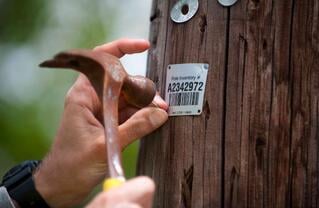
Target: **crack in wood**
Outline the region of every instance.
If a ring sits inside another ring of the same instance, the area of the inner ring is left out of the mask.
[[[266,139],[262,137],[257,137],[256,140],[255,148],[255,152],[257,160],[257,168],[260,170],[262,170],[263,166],[264,154],[264,149],[266,145]]]
[[[236,185],[235,182],[236,178],[238,181],[239,176],[240,176],[235,167],[233,166],[231,171],[230,180],[230,191],[229,204],[232,205],[233,205],[233,197],[234,193],[235,189],[234,191]]]
[[[221,181],[222,179],[221,188],[221,207],[225,207],[225,150],[226,130],[226,120],[227,104],[226,106],[227,100],[228,72],[229,53],[230,35],[230,8],[227,9],[226,30],[225,47],[224,68],[224,76],[223,97],[223,105],[222,126],[222,140],[221,144],[222,148],[221,155]]]
[[[210,118],[211,113],[210,108],[208,101],[209,100],[205,100],[205,103],[203,107],[203,111],[205,116],[205,121],[207,122]],[[206,127],[205,129],[207,129]]]
[[[184,208],[191,208],[192,206],[192,195],[193,177],[193,165],[191,165],[191,167],[186,170],[184,170],[184,175],[182,181],[182,192],[181,190],[182,196],[182,201],[181,206]]]
[[[151,14],[150,18],[150,22],[152,22],[156,19],[160,17],[160,11],[157,7],[154,12]]]
[[[200,43],[202,46],[204,38],[206,30],[207,24],[207,19],[205,14],[204,14],[200,16],[199,26],[201,34],[200,32]]]

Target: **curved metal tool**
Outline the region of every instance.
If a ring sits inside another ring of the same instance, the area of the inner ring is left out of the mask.
[[[119,144],[118,121],[118,106],[121,93],[123,94],[128,103],[137,107],[145,107],[151,103],[156,93],[155,84],[150,80],[141,76],[131,76],[126,73],[118,58],[106,53],[90,50],[77,49],[59,53],[55,57],[40,64],[41,67],[62,68],[70,68],[80,72],[87,76],[95,90],[103,107],[103,119],[105,130],[105,134],[108,164],[110,177],[115,178],[124,178],[124,174],[121,163],[121,157]]]

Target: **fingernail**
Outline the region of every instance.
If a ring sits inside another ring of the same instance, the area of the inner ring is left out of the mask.
[[[163,109],[163,110],[167,111],[168,109],[168,104],[158,95],[157,94],[154,98],[153,102],[155,106],[156,106]]]

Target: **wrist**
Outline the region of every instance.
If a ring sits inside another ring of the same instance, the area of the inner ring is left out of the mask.
[[[68,185],[61,183],[58,179],[58,178],[55,173],[57,171],[52,167],[54,166],[50,161],[48,166],[47,161],[43,161],[43,162],[37,169],[34,173],[33,176],[36,189],[41,195],[48,205],[53,208],[64,207],[69,207],[69,205],[65,197],[66,197],[71,193],[65,193],[63,187]]]
[[[41,170],[41,165],[33,174],[33,178],[35,186],[35,188],[50,207],[55,207],[54,204],[53,202],[52,204],[53,197],[52,192],[53,194],[52,188],[48,183],[48,182],[45,176]]]
[[[37,190],[50,207],[54,208],[65,207],[71,207],[78,204],[82,201],[83,196],[79,193],[78,189],[75,185],[71,183],[74,178],[69,178],[63,168],[58,168],[62,166],[65,167],[67,166],[65,164],[61,165],[55,161],[61,161],[54,156],[55,160],[51,160],[52,157],[49,156],[44,160],[34,173],[33,175],[35,186]],[[75,174],[70,174],[73,176]]]
[[[33,177],[33,173],[41,161],[30,160],[32,161],[25,161],[22,163],[15,166],[8,171],[3,177],[2,181],[2,185],[5,187],[13,202],[21,207],[48,207],[48,206],[40,194],[35,187],[35,185]]]

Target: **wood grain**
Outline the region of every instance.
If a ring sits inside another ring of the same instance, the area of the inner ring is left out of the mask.
[[[319,207],[319,19],[319,0],[283,0],[279,1],[265,0],[240,0],[233,6],[229,8],[222,7],[217,1],[199,0],[200,9],[190,21],[183,24],[174,24],[169,17],[170,10],[176,1],[171,0],[167,1],[154,0],[151,17],[150,40],[152,44],[148,59],[148,76],[156,82],[158,89],[164,98],[164,93],[167,65],[178,63],[210,63],[205,96],[203,113],[199,116],[170,117],[169,121],[160,129],[142,140],[139,154],[138,173],[153,177],[158,186],[153,207]]]

